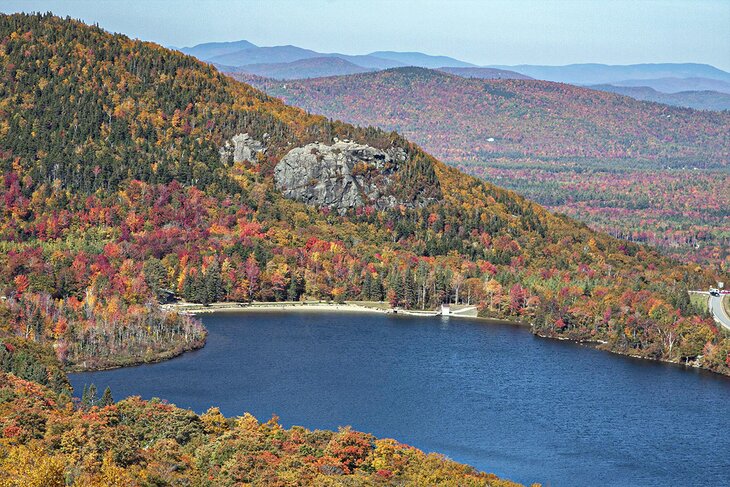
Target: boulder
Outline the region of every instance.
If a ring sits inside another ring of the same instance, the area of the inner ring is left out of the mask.
[[[276,188],[286,197],[315,206],[332,208],[343,214],[349,209],[366,205],[372,205],[378,209],[390,208],[403,203],[398,201],[391,191],[392,180],[400,165],[406,161],[407,155],[403,149],[393,148],[385,151],[366,145],[335,139],[334,144],[312,143],[305,146],[293,149],[282,158],[275,168],[274,175]]]
[[[232,137],[230,141],[226,141],[225,145],[219,149],[221,160],[223,164],[228,165],[231,163],[242,162],[257,163],[257,154],[261,153],[265,153],[266,149],[264,143],[253,138],[247,133],[241,133]]]

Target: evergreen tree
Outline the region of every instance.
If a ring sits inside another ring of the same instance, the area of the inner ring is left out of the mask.
[[[205,275],[200,271],[194,276],[193,285],[193,301],[207,305],[211,302],[208,297]]]
[[[98,404],[97,390],[96,385],[92,383],[88,388],[87,393],[87,400],[85,404],[89,407],[94,406]]]
[[[190,274],[186,274],[183,284],[182,294],[185,300],[193,302],[195,301],[194,292],[194,284],[192,276]]]
[[[379,273],[373,283],[371,296],[371,300],[378,301],[383,301],[385,298],[385,293],[384,286],[382,278]]]
[[[103,406],[102,407],[111,405],[115,402],[112,396],[111,390],[109,386],[107,386],[104,391],[100,401],[100,406]]]
[[[683,315],[689,314],[693,306],[690,300],[689,294],[686,288],[680,287],[675,290],[671,298],[674,306],[681,311]]]
[[[167,279],[167,273],[165,268],[159,259],[152,257],[144,262],[143,266],[143,270],[145,281],[149,287],[159,299],[160,297],[160,289],[164,287]]]
[[[298,301],[303,293],[304,288],[303,284],[303,280],[298,273],[292,273],[290,277],[290,282],[287,291],[287,299],[290,301]]]
[[[404,276],[403,289],[403,302],[405,307],[409,309],[414,307],[416,299],[416,294],[414,278],[412,270],[410,267],[408,267]]]
[[[394,292],[395,298],[395,302],[399,303],[403,303],[404,295],[404,282],[397,267],[394,267],[391,271],[388,277],[389,281],[389,285],[388,288]]]
[[[209,267],[205,273],[204,282],[203,297],[202,301],[205,305],[223,298],[223,286],[220,266],[216,260]]]
[[[373,285],[372,278],[370,272],[366,272],[364,277],[360,295],[360,299],[365,300],[371,300],[373,295],[373,291],[372,289]]]

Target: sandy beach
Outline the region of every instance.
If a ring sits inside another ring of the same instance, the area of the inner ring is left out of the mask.
[[[369,313],[390,313],[419,316],[438,316],[441,312],[430,310],[419,311],[415,310],[392,309],[386,302],[352,302],[342,303],[311,301],[301,302],[255,302],[251,303],[225,302],[212,303],[206,306],[201,304],[182,302],[162,305],[163,309],[176,312],[194,315],[217,312],[236,312],[287,311],[346,312]]]
[[[216,312],[284,311],[288,310],[305,311],[361,312],[372,313],[388,313],[393,311],[385,305],[380,306],[376,303],[372,306],[366,306],[357,304],[345,303],[310,302],[255,302],[251,303],[225,302],[212,303],[206,306],[201,304],[181,302],[162,305],[163,309],[189,314],[202,314]]]

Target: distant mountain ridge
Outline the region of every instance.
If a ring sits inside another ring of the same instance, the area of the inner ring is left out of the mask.
[[[678,166],[700,163],[710,166],[727,166],[730,159],[729,115],[725,113],[705,113],[641,102],[627,97],[586,88],[538,80],[464,78],[437,70],[410,67],[338,77],[280,82],[250,79],[245,80],[288,103],[333,118],[364,126],[371,125],[405,134],[436,155],[450,162],[503,156],[522,157],[633,159],[648,161],[664,160],[667,165]]]
[[[269,64],[290,63],[307,59],[322,58],[342,59],[362,68],[371,69],[385,69],[407,65],[394,59],[381,58],[373,55],[350,55],[338,53],[324,53],[292,45],[272,46],[258,46],[247,41],[243,40],[235,42],[216,42],[199,44],[192,47],[179,48],[178,50],[186,54],[192,55],[203,61],[235,69],[252,64]]]
[[[429,68],[454,67],[477,67],[476,65],[446,56],[435,56],[417,52],[376,51],[369,54],[369,56],[393,60],[408,66],[415,66]]]
[[[211,57],[205,60],[214,63],[235,66],[239,66],[251,64],[265,63],[269,64],[273,63],[290,62],[312,58],[321,57],[321,54],[311,50],[289,45],[277,46],[248,48]]]
[[[416,52],[378,51],[360,55],[321,52],[292,45],[272,46],[258,46],[248,41],[243,40],[234,42],[213,42],[177,49],[214,65],[221,71],[243,73],[279,80],[304,79],[364,73],[369,71],[411,66],[438,70],[465,78],[496,79],[534,79],[566,83],[581,86],[606,85],[632,87],[648,87],[659,93],[653,94],[645,90],[610,90],[636,99],[707,110],[723,110],[727,106],[724,97],[710,93],[699,93],[706,91],[730,93],[730,74],[711,65],[695,63],[669,63],[618,65],[589,63],[560,66],[534,65],[509,65],[479,66],[453,57]],[[693,92],[675,96],[660,96],[664,93]]]
[[[384,69],[401,66],[415,66],[431,68],[450,67],[476,67],[476,65],[461,60],[446,56],[438,56],[417,52],[378,51],[362,55],[351,55],[339,53],[324,53],[292,45],[272,46],[258,46],[246,40],[232,42],[215,42],[199,44],[191,47],[185,47],[176,49],[186,54],[192,55],[201,60],[229,66],[241,66],[249,64],[260,63],[272,64],[282,62],[291,62],[314,57],[328,57],[344,59],[365,68],[375,68]]]
[[[730,81],[726,81],[707,78],[658,78],[654,79],[638,79],[618,81],[609,84],[614,86],[633,87],[649,87],[657,91],[664,93],[675,93],[691,91],[711,91],[730,94]]]
[[[368,72],[372,70],[357,65],[345,59],[333,57],[319,57],[315,58],[308,58],[287,63],[257,64],[245,65],[234,69],[235,71],[278,80],[315,78],[320,77],[347,75]]]
[[[534,79],[518,72],[494,68],[476,67],[439,67],[437,70],[465,78],[494,79]]]
[[[202,60],[206,60],[216,56],[227,54],[246,49],[258,48],[258,46],[246,40],[239,40],[241,41],[227,42],[214,42],[201,44],[191,47],[186,47],[178,48],[177,50],[195,57]]]
[[[701,110],[730,110],[730,94],[707,90],[699,91],[684,91],[673,93],[664,93],[647,86],[619,86],[608,84],[603,85],[592,85],[591,88],[597,90],[615,93],[631,97],[638,100],[655,102],[673,106],[686,107]]]
[[[594,63],[585,63],[560,66],[534,65],[494,65],[490,67],[515,71],[542,80],[582,85],[615,83],[620,81],[665,78],[705,78],[726,81],[730,82],[730,73],[726,72],[707,64],[691,63],[669,63],[618,65],[610,65]]]
[[[324,56],[343,59],[365,68],[382,70],[380,69],[388,69],[396,67],[402,67],[406,65],[394,60],[381,58],[370,55],[348,55],[337,53],[330,53],[328,54],[324,54]]]

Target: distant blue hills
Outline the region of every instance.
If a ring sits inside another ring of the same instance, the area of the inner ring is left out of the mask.
[[[362,55],[349,55],[338,53],[322,53],[292,45],[261,47],[246,41],[225,43],[208,43],[178,49],[183,52],[194,56],[204,61],[223,66],[242,68],[249,65],[262,64],[272,65],[282,63],[290,63],[307,59],[322,58],[339,59],[344,60],[360,68],[380,70],[397,67],[416,66],[431,68],[446,67],[471,67],[475,65],[446,56],[434,56],[418,52],[401,52],[383,51]]]
[[[339,53],[324,53],[292,45],[274,46],[258,46],[246,40],[231,42],[212,42],[177,49],[214,65],[221,71],[244,73],[280,80],[349,75],[400,67],[413,66],[441,70],[461,77],[489,79],[536,79],[585,86],[605,91],[612,91],[636,98],[692,108],[720,110],[727,109],[730,92],[730,73],[707,64],[693,63],[650,63],[626,65],[613,65],[589,63],[560,66],[536,65],[501,65],[479,66],[452,57],[415,52],[379,51],[361,55],[351,55]]]

